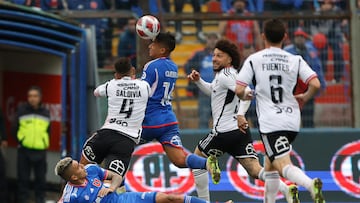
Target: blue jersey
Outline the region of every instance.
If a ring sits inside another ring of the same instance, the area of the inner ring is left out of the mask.
[[[105,187],[103,183],[107,176],[107,171],[94,164],[89,164],[84,167],[87,172],[87,181],[82,185],[74,185],[68,182],[65,186],[62,197],[57,203],[132,203],[136,202],[149,203],[155,203],[156,192],[128,192],[119,194],[115,193],[110,193],[102,198],[98,197],[98,194],[101,188]]]
[[[149,83],[151,90],[151,94],[147,106],[144,120],[143,124],[143,128],[154,128],[167,126],[176,124],[178,123],[174,112],[173,112],[171,103],[172,99],[172,93],[175,87],[175,84],[178,77],[178,70],[177,66],[173,61],[166,57],[162,57],[151,61],[146,64],[143,72],[142,79]]]
[[[65,186],[61,200],[58,202],[70,203],[74,203],[105,202],[109,202],[107,198],[111,198],[116,193],[111,193],[102,198],[98,197],[98,194],[101,188],[105,187],[102,181],[106,179],[107,174],[106,170],[105,170],[94,164],[89,164],[84,167],[87,172],[86,182],[82,186],[72,184],[68,182]]]

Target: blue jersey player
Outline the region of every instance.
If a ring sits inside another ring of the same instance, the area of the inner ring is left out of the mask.
[[[167,155],[172,163],[180,168],[203,169],[207,169],[211,174],[213,182],[216,184],[220,181],[220,170],[215,156],[209,156],[208,159],[192,154],[186,153],[183,148],[179,134],[179,128],[177,119],[175,113],[173,112],[171,103],[172,95],[178,75],[178,70],[177,66],[169,57],[171,53],[175,48],[175,44],[176,44],[174,36],[169,33],[160,33],[157,36],[149,46],[149,54],[152,60],[145,65],[142,77],[143,80],[149,83],[151,90],[150,97],[148,101],[147,107],[143,124],[142,138],[147,141],[157,140],[161,143]]]
[[[122,177],[116,173],[99,167],[98,165],[93,164],[89,164],[85,166],[69,157],[65,157],[56,164],[55,173],[67,181],[67,183],[64,188],[62,196],[58,202],[61,203],[132,203],[198,203],[207,203],[207,201],[194,197],[189,196],[168,194],[157,192],[127,192],[119,194],[113,191],[119,186],[122,181]],[[105,186],[104,180],[110,180],[109,186]],[[233,203],[230,199],[227,203]]]

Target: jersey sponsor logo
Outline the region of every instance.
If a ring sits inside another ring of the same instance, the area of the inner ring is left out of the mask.
[[[360,198],[360,140],[352,142],[345,145],[340,148],[333,157],[332,159],[330,168],[332,177],[334,178],[335,182],[342,190],[348,194],[357,198]]]
[[[125,121],[114,118],[110,118],[112,119],[109,119],[109,122],[110,124],[115,123],[124,127],[127,127],[128,125],[129,124]]]
[[[226,167],[227,175],[231,184],[234,188],[248,198],[260,200],[264,198],[264,182],[260,180],[251,178],[244,168],[232,157],[230,157],[227,162]],[[265,155],[265,150],[264,146],[261,141],[254,141],[253,144],[255,150],[258,154],[259,159],[260,163],[264,163]],[[303,169],[305,168],[302,158],[293,150],[290,153],[291,159],[293,162],[293,164]],[[278,193],[277,198],[283,198],[283,195],[280,193]],[[286,179],[282,179],[286,184],[290,184]]]
[[[117,173],[122,176],[123,176],[126,170],[124,163],[120,160],[115,160],[111,161],[109,165],[109,169]]]
[[[129,171],[126,174],[126,183],[129,187],[131,191],[143,192],[146,191],[157,191],[169,193],[186,193],[194,191],[194,179],[190,169],[186,168],[179,168],[172,164],[166,155],[161,144],[159,143],[146,143],[148,144],[141,145],[137,147],[133,154],[132,163],[134,164],[130,165]]]

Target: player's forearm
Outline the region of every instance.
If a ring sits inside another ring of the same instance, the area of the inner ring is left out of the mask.
[[[203,93],[209,96],[211,95],[211,84],[207,82],[206,82],[202,79],[200,77],[200,80],[195,82],[195,83]]]
[[[309,81],[309,82],[307,91],[304,94],[304,98],[305,102],[309,101],[312,98],[317,94],[320,89],[320,80],[319,82],[318,78],[314,78]]]
[[[112,191],[114,191],[121,185],[123,178],[119,175],[113,172],[109,171],[108,170],[108,175],[107,179],[111,181],[111,183],[109,189]]]

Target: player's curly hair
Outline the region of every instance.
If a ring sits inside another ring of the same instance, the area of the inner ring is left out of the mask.
[[[226,53],[230,56],[232,60],[231,64],[235,69],[239,69],[240,65],[240,53],[237,45],[234,43],[230,41],[225,39],[222,39],[216,42],[215,48],[216,48]]]

